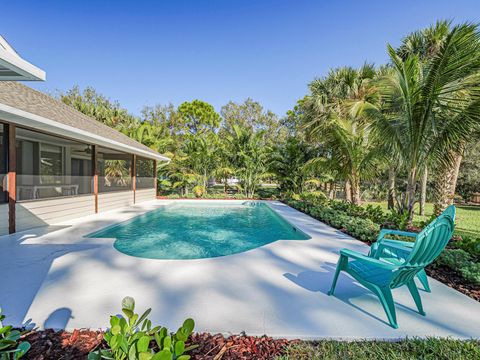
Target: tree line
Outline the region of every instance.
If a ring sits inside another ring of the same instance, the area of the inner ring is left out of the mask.
[[[468,192],[474,190],[477,179],[475,161],[463,159],[465,152],[477,157],[480,128],[480,38],[478,25],[467,23],[455,25],[447,21],[439,21],[434,26],[408,34],[397,48],[387,45],[389,62],[381,67],[366,63],[359,68],[341,67],[331,70],[327,75],[313,80],[308,86],[308,91],[282,119],[250,98],[241,103],[229,102],[217,112],[212,105],[200,100],[185,102],[176,107],[171,104],[144,107],[140,116],[133,116],[118,104],[88,88],[83,91],[76,87],[59,96],[62,101],[133,138],[172,159],[169,164],[159,167],[162,189],[187,194],[196,185],[208,192],[208,180],[214,178],[222,182],[226,192],[228,179],[234,176],[239,179],[239,189],[248,197],[253,197],[261,183],[267,179],[277,183],[281,194],[320,190],[330,197],[335,197],[340,187],[346,200],[358,205],[368,189],[380,184],[391,210],[408,215],[412,221],[415,203],[420,201],[420,211],[424,212],[427,193],[435,203],[435,211],[440,211],[453,201],[462,162],[468,165],[465,174],[459,177],[470,183]]]

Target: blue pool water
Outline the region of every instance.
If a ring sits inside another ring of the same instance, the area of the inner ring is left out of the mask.
[[[278,240],[305,240],[310,238],[287,222],[265,204],[256,202],[232,203],[208,203],[179,203],[153,210],[126,222],[118,224],[87,236],[91,238],[116,238],[114,245],[117,250],[128,255],[145,258],[160,259],[195,259],[216,257],[234,254],[253,249]]]

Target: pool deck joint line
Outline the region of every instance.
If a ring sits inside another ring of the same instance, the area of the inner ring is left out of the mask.
[[[427,316],[420,316],[406,287],[394,290],[399,330],[389,327],[382,308],[375,296],[346,275],[340,275],[335,297],[327,295],[338,258],[339,249],[346,248],[366,253],[369,246],[279,202],[269,200],[268,205],[294,226],[312,237],[308,240],[280,240],[246,252],[217,258],[186,260],[160,260],[131,257],[115,250],[113,246],[114,239],[88,238],[84,236],[121,221],[127,220],[159,207],[190,200],[155,200],[144,203],[51,226],[0,237],[0,272],[2,276],[0,287],[0,305],[11,323],[17,326],[26,324],[49,328],[90,328],[95,329],[108,327],[109,315],[119,313],[121,299],[128,294],[136,299],[138,311],[152,307],[151,320],[175,330],[187,316],[195,318],[197,331],[208,331],[214,333],[237,334],[243,331],[250,335],[267,335],[277,337],[311,339],[385,339],[394,340],[406,337],[448,337],[464,339],[480,337],[480,303],[431,278],[432,293],[420,292]]]

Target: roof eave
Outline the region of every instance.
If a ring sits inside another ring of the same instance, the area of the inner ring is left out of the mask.
[[[41,69],[35,66],[23,59],[15,53],[11,52],[5,50],[0,47],[0,65],[1,65],[18,74],[18,76],[1,76],[0,80],[11,80],[16,81],[20,80],[39,81],[46,81],[46,73]]]
[[[167,162],[171,159],[160,154],[151,152],[97,135],[68,125],[62,124],[56,121],[4,104],[0,103],[0,119],[25,127],[32,128],[51,133],[92,144],[103,146],[148,158]]]

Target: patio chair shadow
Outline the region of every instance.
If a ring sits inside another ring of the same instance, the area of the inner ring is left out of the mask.
[[[295,275],[285,272],[284,277],[301,287],[312,292],[319,292],[326,296],[328,296],[336,265],[329,264],[322,266],[323,271],[305,271]],[[350,300],[362,296],[373,296],[371,292],[346,275],[340,273],[340,276],[334,296],[329,296],[329,298],[334,298],[339,300],[361,312],[389,326],[389,323],[376,315],[369,312],[355,304]],[[380,312],[384,312],[380,303],[378,303]]]

